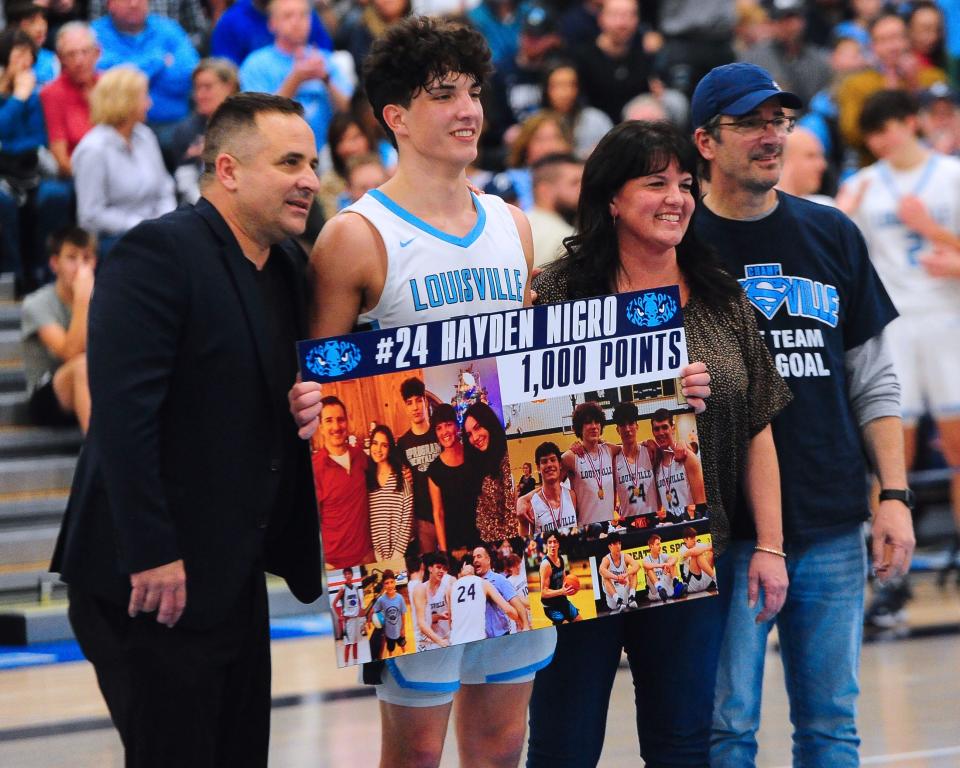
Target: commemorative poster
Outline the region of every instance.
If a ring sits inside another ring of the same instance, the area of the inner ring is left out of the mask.
[[[680,391],[679,372],[688,362],[678,288],[670,287],[298,342],[301,377],[322,384],[320,425],[311,447],[323,552],[339,667],[475,641],[494,642],[497,636],[717,595],[714,562],[695,417]]]

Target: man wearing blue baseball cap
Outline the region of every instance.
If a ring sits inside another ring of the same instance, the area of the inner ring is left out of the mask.
[[[795,399],[772,422],[781,471],[784,542],[759,540],[749,519],[733,520],[730,551],[735,571],[733,583],[718,585],[733,592],[716,687],[711,765],[719,768],[751,766],[756,757],[766,639],[774,620],[777,625],[791,711],[794,766],[844,768],[858,765],[855,708],[867,560],[860,524],[871,516],[865,493],[861,441],[883,490],[873,520],[873,562],[882,579],[907,570],[914,544],[902,443],[898,384],[882,334],[896,312],[868,258],[863,238],[853,223],[837,210],[777,191],[785,140],[796,120],[784,110],[803,107],[797,96],[783,90],[760,66],[738,63],[715,68],[696,86],[691,105],[697,145],[710,186],[695,220],[698,235],[718,251],[727,269],[738,278],[755,309],[762,334]],[[760,624],[755,621],[757,594],[775,570],[771,560],[779,560],[792,584],[778,617]]]

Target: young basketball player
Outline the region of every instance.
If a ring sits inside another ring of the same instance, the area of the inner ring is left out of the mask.
[[[545,534],[554,531],[566,534],[577,526],[577,497],[575,492],[561,485],[562,465],[562,455],[558,446],[551,442],[544,442],[536,447],[535,457],[543,482],[541,489],[535,489],[520,497],[517,504],[517,514],[531,523],[531,533],[541,532]]]
[[[637,608],[636,594],[637,575],[641,566],[631,555],[622,552],[622,541],[619,533],[610,533],[606,540],[609,551],[603,558],[598,569],[600,575],[607,604],[612,612],[619,612],[629,608]]]
[[[354,580],[353,571],[350,567],[343,569],[344,584],[334,598],[333,603],[334,610],[338,610],[342,618],[342,622],[344,650],[344,664],[348,664],[351,653],[355,663],[358,658],[358,646],[364,621],[362,616],[363,590]]]
[[[577,608],[570,602],[569,597],[576,593],[576,589],[564,582],[565,571],[563,561],[560,555],[560,546],[559,537],[555,532],[547,535],[546,545],[546,555],[541,565],[540,571],[541,589],[541,600],[546,616],[556,627],[565,622],[574,622],[582,619]]]
[[[396,175],[326,223],[311,256],[314,297],[313,335],[320,337],[349,333],[358,323],[388,327],[517,308],[527,303],[533,240],[524,214],[492,195],[476,197],[468,190],[465,169],[475,158],[484,116],[479,93],[491,70],[489,49],[481,34],[471,28],[425,17],[409,17],[394,25],[374,44],[364,66],[364,83],[375,114],[399,150]],[[526,727],[525,713],[534,674],[552,658],[556,634],[543,630],[514,634],[491,643],[464,645],[387,660],[378,686],[383,728],[382,766],[396,766],[408,761],[413,743],[421,765],[439,764],[453,697],[458,692],[458,706],[473,716],[457,719],[460,764],[469,767],[484,761],[506,766],[518,763]],[[315,431],[318,385],[296,385],[289,395],[303,438]]]

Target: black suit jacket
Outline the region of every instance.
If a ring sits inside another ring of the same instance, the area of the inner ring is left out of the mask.
[[[51,567],[69,583],[124,606],[129,600],[129,574],[183,558],[187,577],[187,606],[181,626],[211,627],[229,611],[257,568],[283,575],[295,596],[306,603],[320,596],[319,533],[308,451],[298,440],[285,398],[267,375],[267,335],[263,305],[252,268],[222,216],[204,199],[195,207],[182,209],[131,229],[99,267],[89,313],[88,364],[93,413]],[[283,263],[301,335],[306,335],[304,254],[289,241],[273,248],[270,257]],[[287,479],[289,503],[281,510],[272,510],[282,476]],[[294,467],[283,467],[282,456],[295,457]]]

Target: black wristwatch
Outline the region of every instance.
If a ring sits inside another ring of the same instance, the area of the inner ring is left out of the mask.
[[[908,488],[904,489],[881,489],[879,496],[879,501],[895,500],[903,503],[912,511],[915,506],[915,495],[911,489]]]

